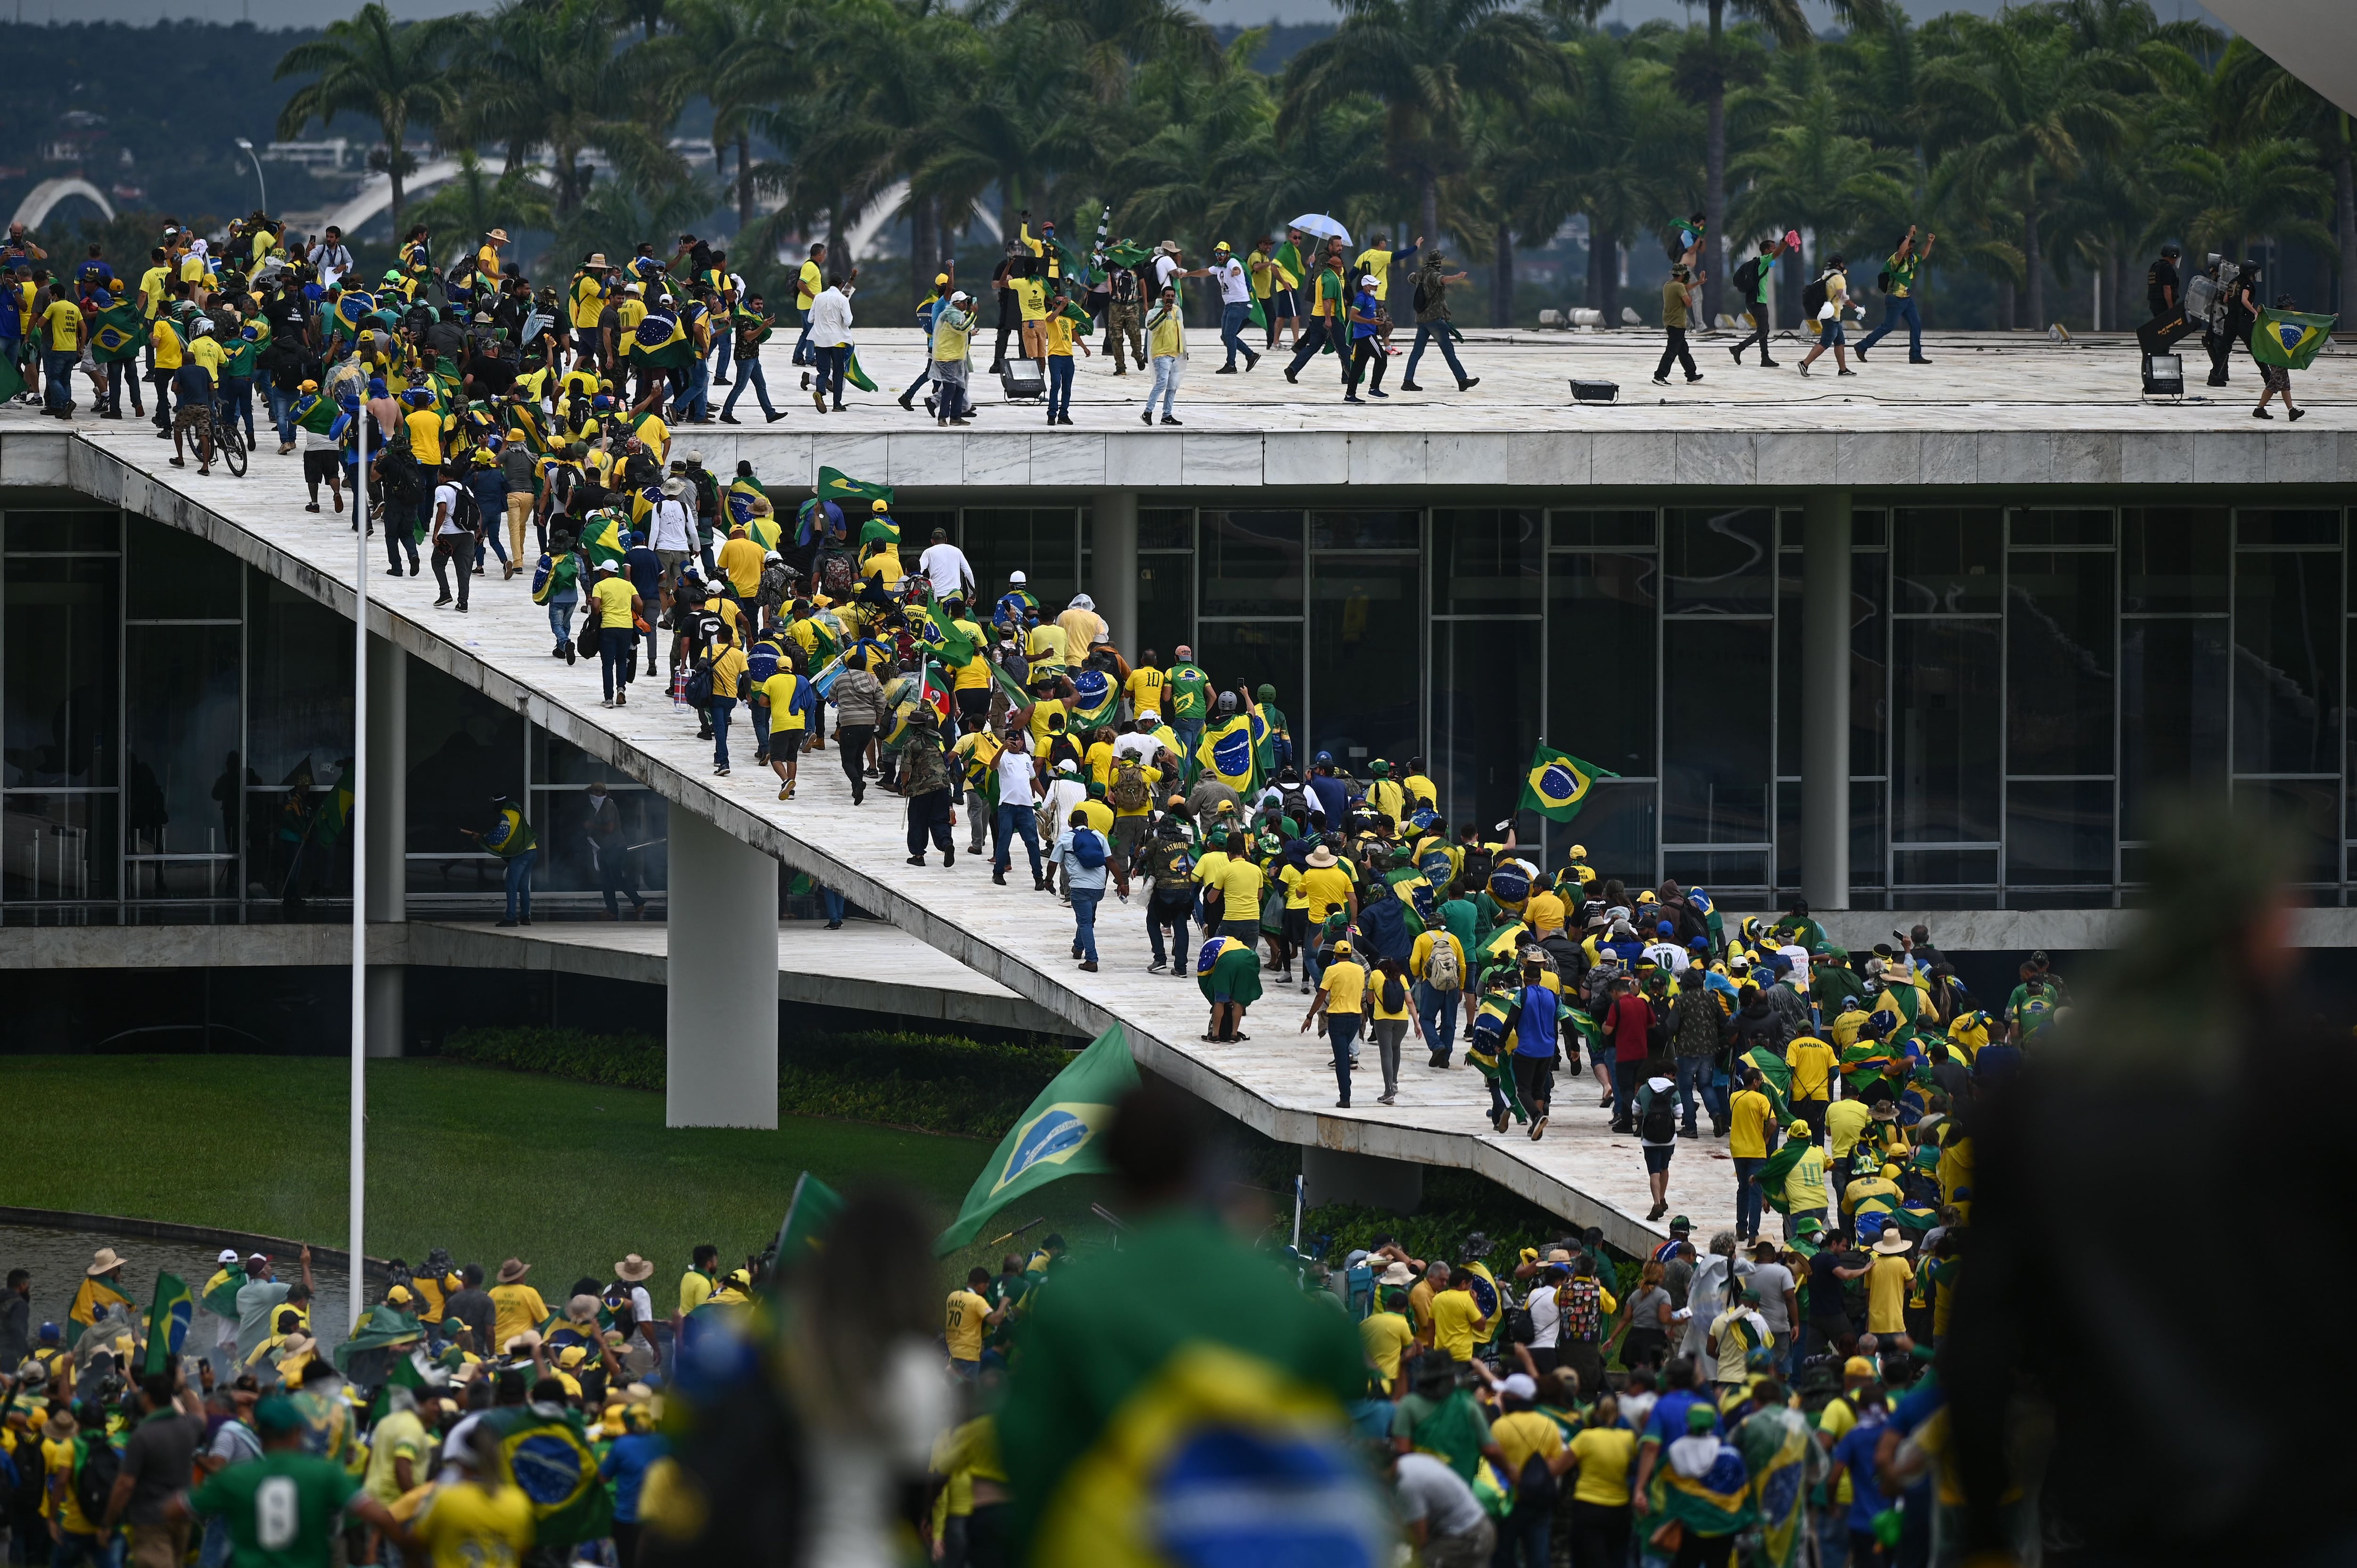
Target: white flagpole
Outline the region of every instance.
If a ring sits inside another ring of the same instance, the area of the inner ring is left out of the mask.
[[[349,1211],[350,1286],[348,1333],[355,1330],[366,1296],[363,1233],[365,1186],[367,927],[367,843],[368,629],[368,434],[369,422],[367,367],[363,357],[357,418],[354,498],[356,545],[353,795],[350,822],[352,865]]]

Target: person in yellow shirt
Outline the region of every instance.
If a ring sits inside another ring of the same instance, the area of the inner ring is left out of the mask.
[[[1792,1075],[1786,1096],[1794,1112],[1807,1121],[1820,1137],[1824,1133],[1836,1056],[1831,1046],[1812,1035],[1795,1036],[1783,1052]]]
[[[1065,313],[1071,301],[1060,290],[1048,300],[1043,326],[1048,393],[1047,424],[1070,425],[1073,423],[1069,413],[1074,373],[1073,349],[1076,344],[1084,357],[1093,353],[1085,339],[1075,339],[1075,322]]]
[[[597,619],[605,707],[627,706],[627,687],[639,620],[645,615],[644,606],[632,583],[611,562],[599,565],[596,581],[589,591],[590,612]]]
[[[1570,1441],[1569,1449],[1577,1477],[1573,1501],[1604,1509],[1628,1509],[1631,1502],[1631,1472],[1639,1434],[1620,1424],[1616,1397],[1607,1392],[1589,1409],[1587,1423]]]
[[[1359,1330],[1362,1350],[1388,1396],[1400,1389],[1403,1363],[1413,1359],[1420,1348],[1415,1328],[1408,1318],[1409,1291],[1388,1282],[1380,1290],[1380,1309],[1360,1322]],[[1407,1265],[1394,1262],[1386,1272],[1385,1281],[1409,1279]]]
[[[755,703],[768,709],[770,727],[768,753],[771,767],[780,782],[779,800],[793,799],[800,750],[805,736],[807,723],[802,703],[804,681],[789,660],[756,689]]]
[[[532,1266],[511,1257],[501,1264],[493,1288],[488,1293],[493,1305],[495,1315],[491,1343],[494,1352],[505,1347],[510,1339],[526,1330],[537,1330],[551,1314],[534,1287],[523,1283]]]
[[[1538,1382],[1527,1373],[1514,1372],[1500,1384],[1500,1402],[1504,1413],[1491,1424],[1491,1439],[1504,1455],[1503,1474],[1519,1481],[1529,1460],[1539,1458],[1552,1475],[1560,1477],[1573,1466],[1574,1455],[1566,1444],[1562,1426],[1537,1408]],[[1523,1541],[1544,1541],[1544,1527],[1551,1521],[1553,1508],[1536,1509],[1516,1504],[1500,1525],[1500,1559],[1508,1563],[1531,1561],[1530,1554],[1512,1549]]]
[[[1853,1155],[1861,1137],[1872,1122],[1871,1110],[1865,1101],[1854,1098],[1829,1104],[1824,1111],[1824,1127],[1830,1144],[1831,1159],[1837,1165],[1846,1165]]]
[[[1462,942],[1444,926],[1435,924],[1418,936],[1409,956],[1408,972],[1415,983],[1415,999],[1421,1033],[1430,1053],[1430,1066],[1446,1069],[1449,1065],[1460,999],[1469,975]],[[1436,972],[1436,953],[1441,960]]]
[[[1322,1013],[1326,1019],[1324,1029],[1331,1047],[1340,1096],[1337,1108],[1347,1108],[1350,1103],[1350,1073],[1357,1064],[1356,1043],[1362,1026],[1366,972],[1351,960],[1352,949],[1349,940],[1337,940],[1329,950],[1329,960],[1299,1032],[1308,1032]]]
[[[1157,656],[1154,650],[1146,650],[1140,662],[1133,667],[1125,686],[1131,718],[1135,720],[1150,714],[1159,716],[1168,679],[1155,662]]]
[[[82,1513],[71,1485],[78,1435],[86,1435],[93,1442],[105,1442],[104,1419],[97,1403],[93,1401],[84,1407],[90,1412],[91,1425],[78,1428],[74,1415],[63,1406],[54,1409],[41,1431],[40,1446],[44,1479],[41,1512],[60,1533],[94,1540],[95,1525]]]
[[[1757,1240],[1761,1219],[1762,1196],[1758,1178],[1768,1156],[1778,1122],[1775,1108],[1764,1090],[1764,1075],[1755,1068],[1743,1074],[1743,1086],[1732,1098],[1729,1110],[1728,1154],[1735,1168],[1737,1186],[1737,1231],[1738,1240]]]
[[[454,430],[455,421],[434,407],[434,394],[428,390],[419,387],[410,389],[403,397],[411,408],[403,417],[403,424],[409,436],[413,458],[430,476],[445,463],[445,437]]]
[[[520,1486],[502,1479],[497,1431],[488,1423],[477,1423],[470,1428],[468,1443],[446,1450],[444,1460],[458,1467],[459,1477],[438,1485],[395,1538],[410,1562],[423,1554],[431,1568],[513,1568],[533,1546],[536,1524],[531,1498]]]
[[[1914,1269],[1907,1256],[1911,1245],[1895,1227],[1886,1228],[1871,1250],[1875,1257],[1867,1271],[1867,1286],[1868,1307],[1867,1330],[1888,1344],[1887,1337],[1896,1337],[1898,1348],[1903,1351],[1913,1348],[1906,1330],[1904,1312],[1908,1292],[1914,1277]]]
[[[1221,896],[1219,933],[1249,946],[1258,946],[1261,931],[1260,907],[1265,878],[1261,867],[1250,858],[1243,834],[1231,832],[1224,843],[1228,859],[1220,873],[1218,886]]]
[[[143,317],[151,323],[156,319],[169,290],[169,281],[172,270],[167,262],[167,254],[160,246],[151,252],[152,265],[142,274],[138,287]]]
[[[1472,1361],[1478,1332],[1488,1320],[1470,1291],[1472,1274],[1462,1269],[1453,1272],[1448,1286],[1436,1293],[1432,1305],[1433,1320],[1430,1344],[1435,1350],[1461,1364]]]
[[[946,1303],[943,1332],[951,1369],[957,1376],[970,1381],[977,1373],[986,1330],[996,1327],[1005,1309],[994,1309],[985,1294],[992,1281],[988,1269],[976,1267],[970,1269],[965,1287],[950,1293]]]
[[[85,323],[81,306],[70,295],[60,295],[43,309],[34,325],[43,338],[44,412],[60,418],[70,418],[75,406],[72,398],[72,374],[80,360]]]
[[[510,242],[504,229],[494,228],[488,231],[475,257],[479,286],[496,290],[500,275],[499,249]]]
[[[813,353],[810,339],[811,316],[816,298],[826,287],[823,267],[827,249],[823,242],[814,242],[810,248],[807,258],[800,266],[797,275],[795,306],[801,317],[802,331],[791,355],[793,364],[808,367],[813,363]],[[811,379],[806,368],[802,380],[802,390],[809,391]]]
[[[1060,674],[1071,663],[1066,631],[1058,621],[1041,620],[1026,631],[1024,644],[1029,682],[1035,683],[1043,678]]]

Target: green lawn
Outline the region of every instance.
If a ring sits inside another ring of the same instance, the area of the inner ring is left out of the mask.
[[[417,1261],[434,1244],[491,1268],[510,1254],[527,1260],[545,1293],[585,1274],[608,1279],[613,1261],[634,1251],[656,1262],[658,1286],[675,1280],[694,1243],[714,1241],[727,1259],[761,1248],[774,1235],[798,1173],[806,1168],[840,1188],[881,1179],[912,1191],[945,1223],[990,1152],[989,1143],[843,1122],[788,1117],[776,1132],[664,1128],[662,1096],[432,1059],[371,1063],[368,1252]],[[8,1190],[15,1204],[248,1230],[341,1247],[346,1237],[348,1062],[331,1058],[0,1057],[0,1102],[12,1105]],[[943,1262],[946,1274],[985,1258],[988,1239],[1044,1214],[1027,1243],[1057,1228],[1079,1242],[1105,1230],[1087,1217],[1098,1184],[1081,1177],[1056,1185],[985,1230],[984,1242]]]

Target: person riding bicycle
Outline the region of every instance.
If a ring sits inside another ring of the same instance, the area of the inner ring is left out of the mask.
[[[208,475],[215,444],[215,409],[226,352],[218,338],[214,322],[200,315],[188,323],[188,338],[181,365],[174,374],[174,391],[178,405],[172,434],[175,449],[171,466],[184,467],[184,440],[192,441],[197,449],[199,475]]]

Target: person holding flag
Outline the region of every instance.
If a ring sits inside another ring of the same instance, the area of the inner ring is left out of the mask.
[[[2307,368],[2329,339],[2338,317],[2297,314],[2292,295],[2279,294],[2273,307],[2258,311],[2249,343],[2251,357],[2260,371],[2264,391],[2252,417],[2269,421],[2268,403],[2280,394],[2288,421],[2298,422],[2306,413],[2292,403],[2289,379],[2291,370]]]
[[[1525,772],[1525,785],[1517,809],[1532,811],[1551,822],[1568,822],[1577,816],[1596,779],[1618,779],[1618,775],[1570,755],[1542,745],[1535,749]]]

